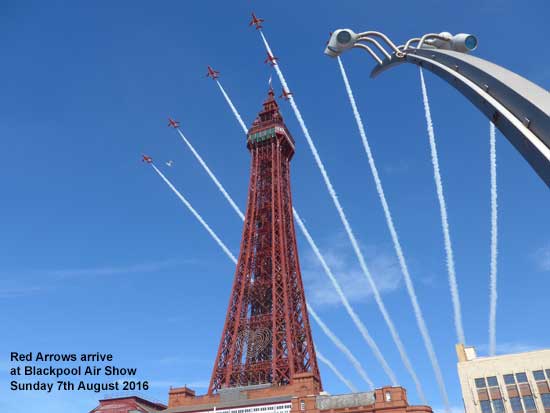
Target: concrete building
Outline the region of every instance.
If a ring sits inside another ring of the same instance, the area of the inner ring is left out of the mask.
[[[478,357],[474,348],[458,344],[456,347],[458,359],[458,371],[466,413],[550,413],[550,349],[487,357]]]

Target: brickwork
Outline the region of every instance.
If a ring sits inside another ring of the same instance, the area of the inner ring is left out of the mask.
[[[264,388],[247,390],[243,387],[242,396],[247,406],[262,405],[269,405],[274,399],[278,402],[288,401],[292,405],[290,413],[432,413],[432,409],[428,406],[412,406],[408,404],[406,390],[401,387],[384,387],[368,393],[333,396],[326,396],[321,391],[320,384],[311,372],[294,375],[292,384],[281,386],[271,386]],[[199,396],[197,397],[192,390],[185,387],[171,389],[169,395],[169,413],[184,412],[188,413],[197,412],[213,412],[215,406],[219,406],[222,401],[220,394]],[[364,404],[351,405],[339,408],[320,409],[318,399],[344,398],[348,396],[350,400],[362,399],[357,395],[366,395],[365,400],[371,401]],[[235,402],[229,408],[240,408],[239,402]],[[226,402],[224,409],[228,407]]]

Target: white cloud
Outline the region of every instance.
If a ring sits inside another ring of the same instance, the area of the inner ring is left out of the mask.
[[[543,348],[543,346],[526,343],[516,342],[506,342],[498,343],[497,341],[496,352],[498,354],[506,354],[519,353],[537,350]],[[481,344],[475,346],[476,352],[479,356],[483,356],[488,355],[488,344]]]
[[[172,267],[181,261],[174,259],[160,261],[148,262],[118,266],[108,266],[98,267],[82,268],[47,270],[43,272],[46,275],[63,278],[70,277],[89,277],[104,276],[121,275],[156,272]]]
[[[156,261],[122,265],[118,266],[105,266],[82,268],[46,270],[24,270],[18,271],[13,280],[7,282],[0,290],[0,299],[9,298],[14,298],[37,294],[44,293],[52,289],[49,283],[47,287],[34,284],[36,283],[28,278],[31,277],[40,277],[40,281],[45,277],[49,277],[61,279],[77,277],[98,277],[115,276],[159,272],[173,267],[184,262],[180,259],[167,259],[169,260]]]
[[[328,265],[333,271],[350,302],[365,301],[373,294],[366,278],[360,268],[356,256],[352,251],[347,238],[336,237],[328,248],[320,248]],[[340,300],[318,261],[312,252],[308,251],[302,255],[302,274],[308,299],[314,306],[331,305],[340,305]],[[400,287],[401,279],[401,274],[398,263],[393,254],[388,253],[376,247],[362,248],[368,266],[380,292],[385,293],[393,291]]]
[[[545,246],[540,248],[534,253],[534,257],[535,263],[537,267],[540,271],[550,271],[550,243]]]
[[[465,412],[464,407],[460,406],[451,406],[450,409],[450,413],[463,413]],[[433,410],[434,413],[446,413],[446,409],[443,407],[434,407]]]
[[[41,287],[33,286],[29,286],[27,287],[26,286],[22,287],[4,288],[0,289],[0,298],[15,298],[34,294],[45,291],[45,289]]]
[[[206,365],[210,366],[212,360],[208,359],[201,359],[194,357],[190,357],[192,358],[181,356],[176,355],[174,356],[166,356],[161,358],[157,360],[157,363],[166,365],[183,364],[202,365]]]

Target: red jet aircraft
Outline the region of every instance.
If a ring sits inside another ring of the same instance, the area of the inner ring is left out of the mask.
[[[153,161],[154,160],[150,157],[146,155],[142,155],[142,162],[145,162],[151,164]]]
[[[282,91],[282,95],[281,93],[280,98],[282,98],[286,100],[289,100],[291,95],[292,95],[292,93],[288,91],[288,93],[283,87]]]
[[[180,124],[180,122],[176,121],[171,118],[168,118],[169,122],[167,126],[169,127],[173,127],[175,129],[179,128]]]
[[[207,67],[208,71],[206,75],[207,77],[211,77],[214,80],[218,78],[219,76],[219,71],[214,70],[211,66],[209,66]]]
[[[268,52],[267,53],[267,57],[264,61],[264,63],[268,63],[272,65],[273,66],[275,66],[276,62],[277,59],[278,61],[278,58],[273,56]]]
[[[252,14],[252,18],[249,24],[249,26],[255,25],[255,28],[258,30],[262,28],[262,27],[261,23],[265,20],[264,19],[258,18],[256,16],[253,12]]]

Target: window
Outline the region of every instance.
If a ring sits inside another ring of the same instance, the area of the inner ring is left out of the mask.
[[[496,377],[494,376],[490,376],[492,377],[487,377],[487,385],[490,387],[498,387],[498,381]]]
[[[524,396],[523,398],[523,402],[526,410],[529,411],[536,411],[536,408],[533,396]]]
[[[385,392],[385,400],[386,402],[390,402],[392,400],[391,393],[392,392],[387,391],[389,392]]]
[[[538,381],[546,380],[545,379],[544,371],[542,370],[536,370],[538,371],[533,371],[533,375],[535,380]]]
[[[304,411],[305,409],[305,401],[301,400],[303,401],[300,401],[300,410]]]
[[[476,378],[475,380],[476,388],[484,388],[486,387],[485,378]]]
[[[505,375],[504,376],[504,380],[506,384],[515,384],[515,379],[513,374],[507,374]]]
[[[511,396],[510,401],[512,407],[512,411],[515,413],[520,412],[524,412],[521,401],[522,400],[518,397],[512,397]]]
[[[546,410],[550,408],[550,393],[544,393],[546,394],[541,394],[541,397],[542,403]]]
[[[550,369],[546,369],[546,376],[550,381]]]
[[[480,403],[482,413],[492,413],[491,402],[488,400],[481,400]]]
[[[493,413],[503,413],[505,412],[504,407],[504,405],[502,399],[492,400]]]
[[[521,373],[516,373],[516,379],[518,383],[524,383],[528,382],[527,377],[527,375],[523,372]]]

